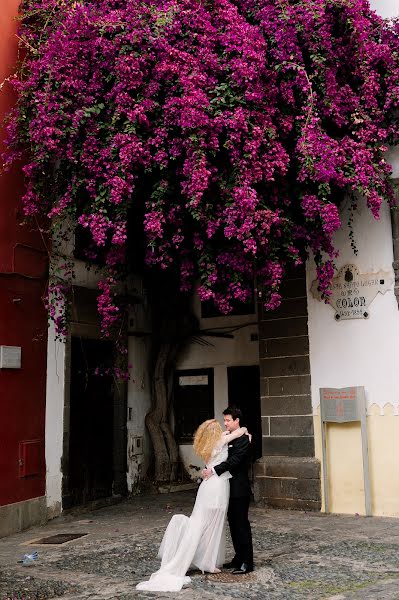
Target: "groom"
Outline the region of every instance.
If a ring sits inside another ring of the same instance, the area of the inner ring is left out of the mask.
[[[211,469],[203,469],[202,477],[207,478],[213,475],[219,476],[228,470],[231,474],[230,485],[230,499],[227,513],[231,536],[236,556],[230,562],[222,565],[226,568],[233,569],[233,574],[239,575],[254,571],[253,558],[252,535],[248,515],[251,490],[248,475],[248,468],[250,457],[250,441],[248,435],[244,435],[231,442],[228,446],[228,457],[226,461],[217,465]],[[230,433],[239,428],[242,417],[242,413],[240,409],[233,407],[229,407],[223,411],[225,428]]]

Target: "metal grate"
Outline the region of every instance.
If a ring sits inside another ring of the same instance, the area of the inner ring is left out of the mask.
[[[35,544],[41,544],[58,545],[89,535],[86,533],[62,533],[58,534],[36,540],[35,539]]]
[[[248,583],[256,578],[255,574],[253,572],[243,575],[234,575],[229,571],[223,571],[220,573],[206,575],[206,581],[213,583],[224,583],[229,584],[233,583],[235,584],[244,583],[248,584]]]

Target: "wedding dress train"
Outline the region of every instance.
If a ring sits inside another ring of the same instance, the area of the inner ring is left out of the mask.
[[[190,517],[183,515],[174,515],[171,520],[166,530],[159,549],[158,555],[162,560],[160,569],[152,574],[149,581],[139,583],[135,589],[150,591],[180,591],[184,585],[188,584],[191,580],[186,574],[190,567],[196,567],[202,571],[213,572],[222,565],[225,559],[225,532],[226,516],[229,499],[229,485],[230,473],[227,472],[220,476],[212,476],[208,479],[203,481],[199,487],[194,507]],[[226,460],[228,455],[227,445],[219,445],[214,450],[208,467],[212,467]]]

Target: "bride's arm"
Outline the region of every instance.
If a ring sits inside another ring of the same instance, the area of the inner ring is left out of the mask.
[[[234,462],[241,461],[242,450],[244,450],[244,455],[246,451],[247,445],[251,440],[251,436],[248,432],[247,427],[241,427],[233,432],[228,434],[224,431],[221,437],[223,446],[233,440],[241,437],[247,435],[250,441],[245,443],[243,449],[240,449],[235,457]],[[217,473],[214,466],[211,468],[206,468],[201,472],[201,476],[205,479],[209,478],[213,474],[219,475],[228,470],[229,467],[225,468],[221,473]],[[227,462],[226,461],[215,466],[226,466]]]
[[[222,439],[223,445],[224,445],[239,437],[248,433],[248,431],[246,427],[241,427],[231,433],[222,435]]]

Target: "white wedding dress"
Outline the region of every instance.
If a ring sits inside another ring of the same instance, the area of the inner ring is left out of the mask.
[[[152,574],[149,581],[139,583],[135,589],[150,591],[165,591],[176,592],[180,590],[192,580],[186,574],[190,567],[196,567],[202,571],[213,572],[222,565],[225,559],[225,528],[230,489],[229,485],[230,473],[226,472],[220,476],[213,475],[209,479],[202,481],[198,491],[194,507],[190,517],[183,515],[174,515],[171,520],[166,530],[159,549],[158,555],[162,560],[160,569]],[[213,450],[211,461],[206,465],[210,468],[226,460],[228,455],[227,445],[222,442]]]

